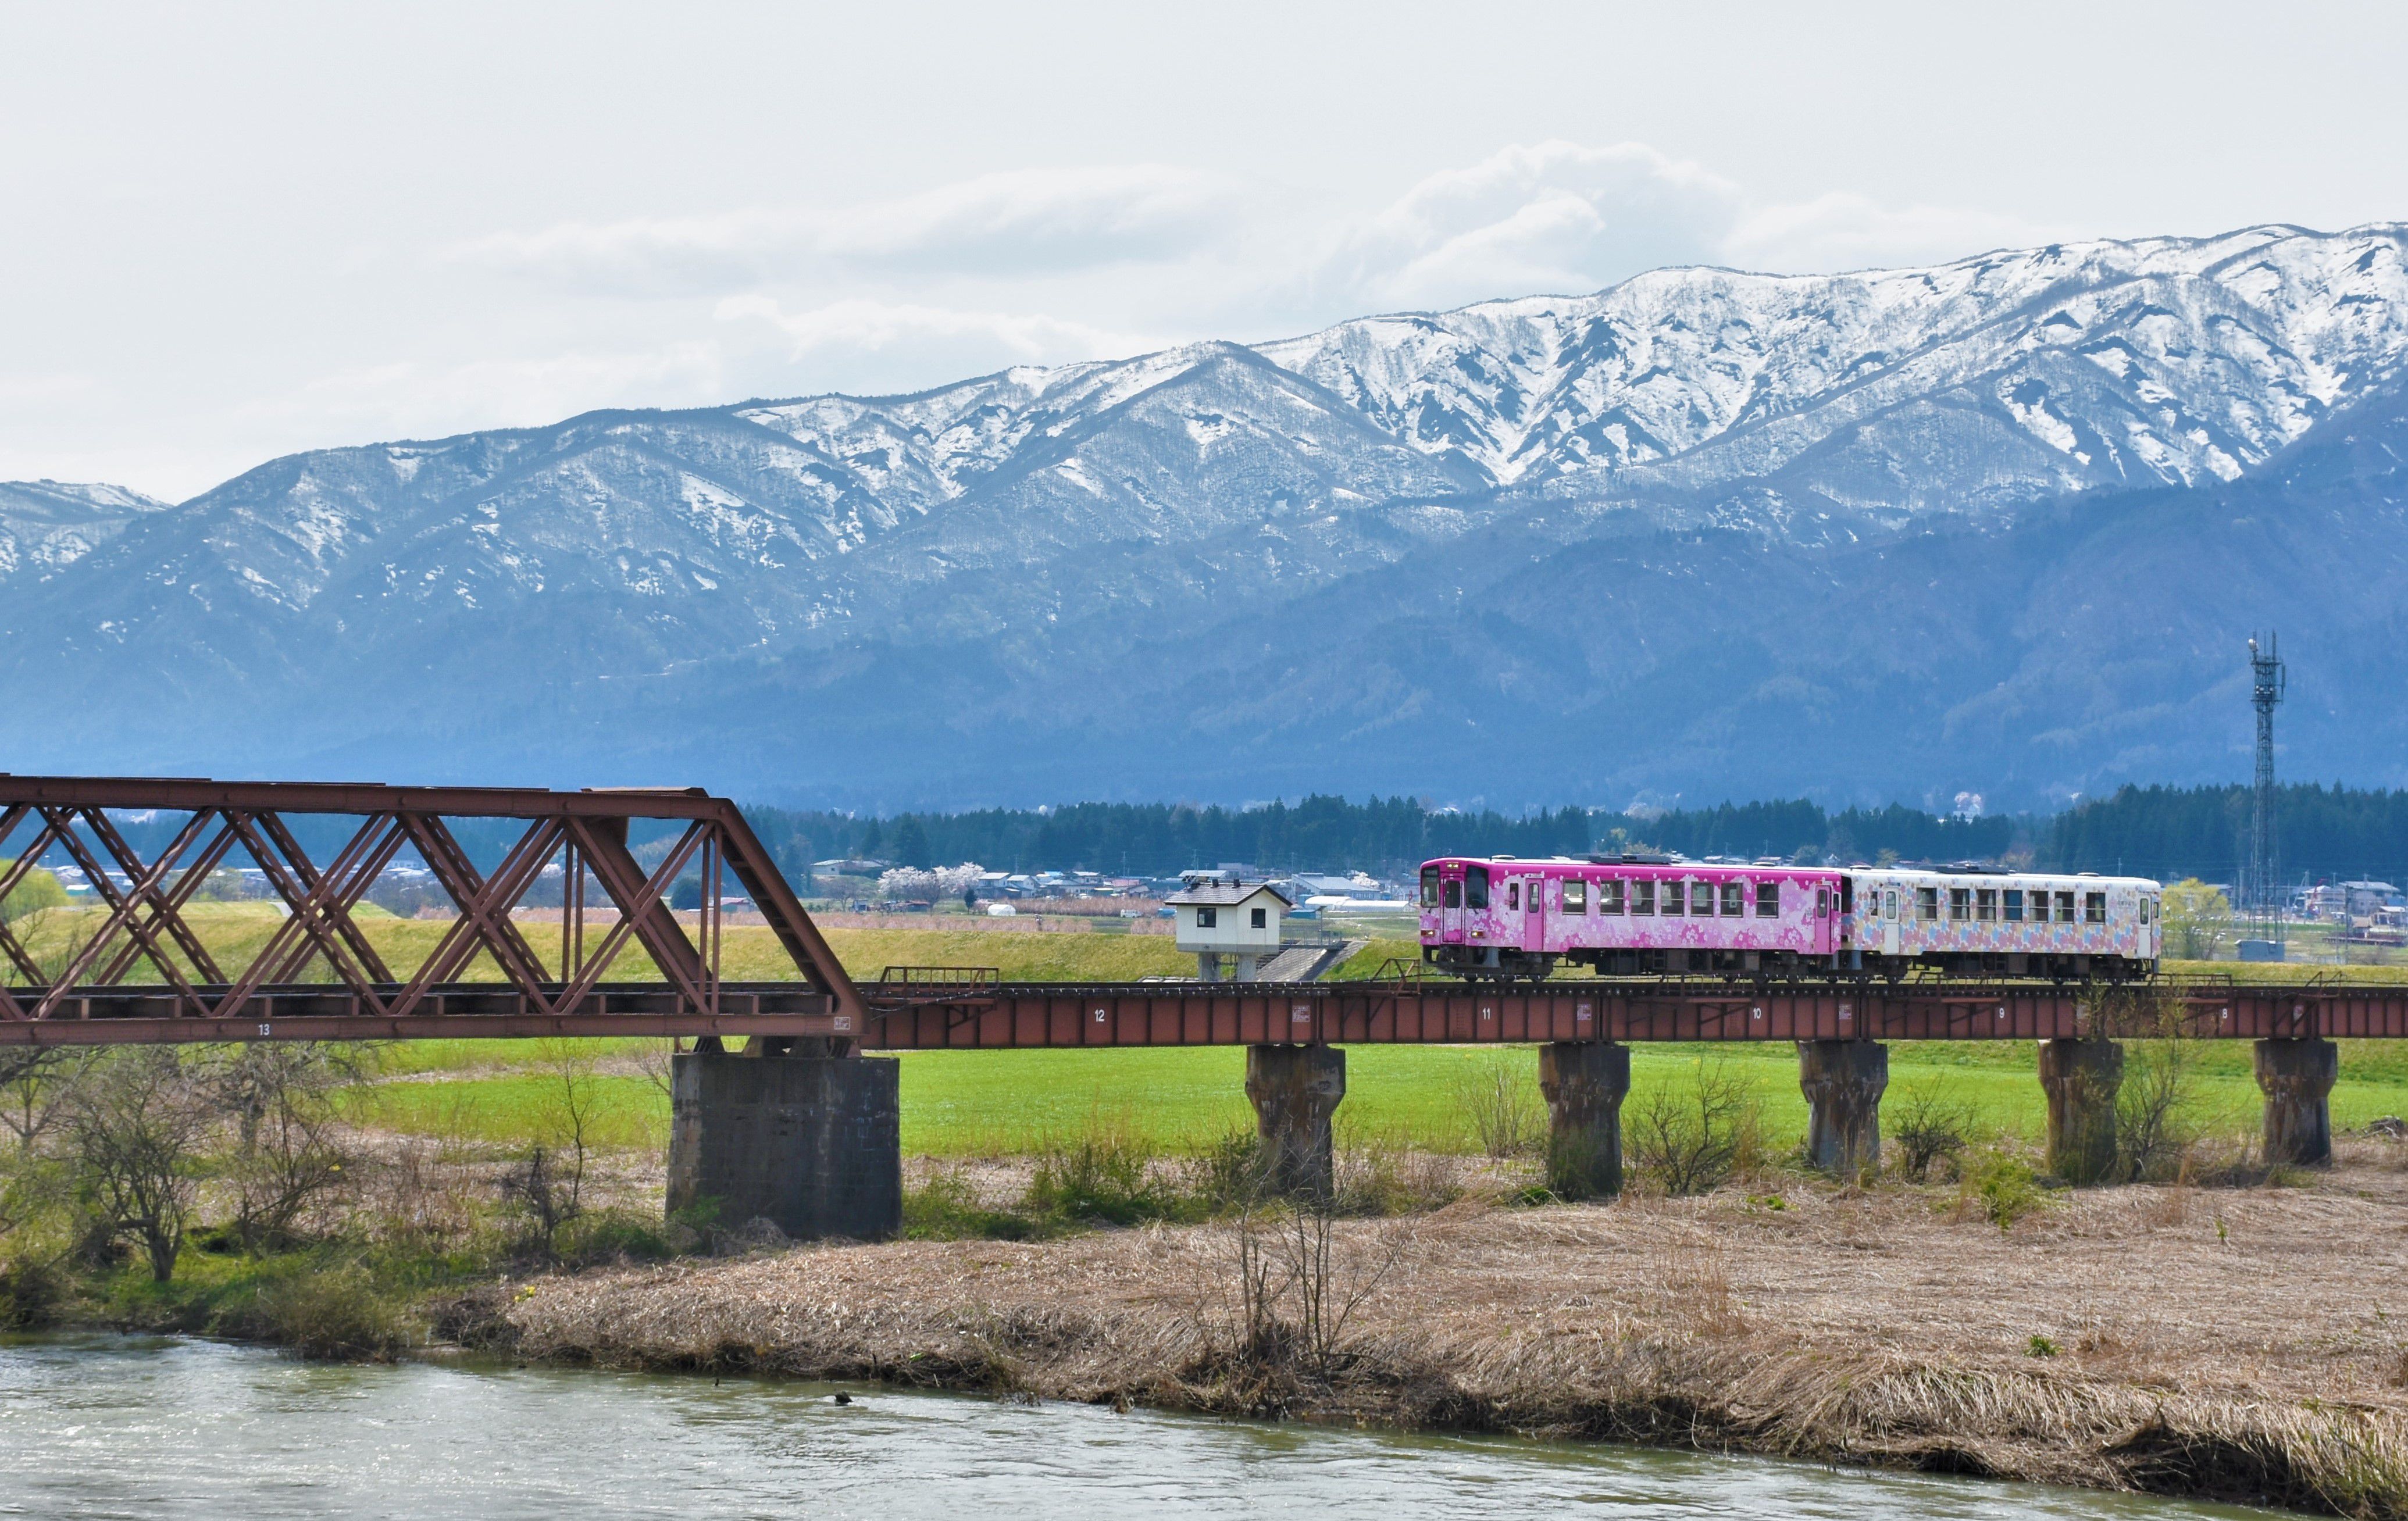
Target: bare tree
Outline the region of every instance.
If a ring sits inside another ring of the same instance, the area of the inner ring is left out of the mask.
[[[64,1122],[79,1192],[94,1216],[95,1236],[108,1240],[131,1232],[146,1251],[156,1282],[170,1281],[183,1241],[200,1172],[201,1149],[215,1117],[208,1092],[183,1051],[175,1046],[122,1049],[97,1062],[73,1086]]]
[[[0,1054],[0,1124],[18,1139],[20,1153],[29,1154],[59,1119],[75,1079],[97,1057],[95,1050],[54,1047],[13,1047]]]
[[[1735,1169],[1755,1120],[1756,1104],[1744,1076],[1720,1055],[1697,1060],[1691,1083],[1653,1086],[1624,1112],[1628,1150],[1639,1166],[1652,1173],[1669,1195],[1706,1193],[1727,1179]]]
[[[364,1055],[355,1048],[311,1042],[284,1044],[257,1043],[241,1047],[208,1071],[208,1085],[217,1108],[236,1122],[236,1143],[227,1169],[236,1200],[235,1229],[246,1245],[255,1248],[289,1235],[301,1215],[313,1202],[347,1184],[351,1158],[340,1143],[335,1098],[341,1088],[362,1077]]]

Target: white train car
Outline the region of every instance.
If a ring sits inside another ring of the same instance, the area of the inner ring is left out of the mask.
[[[2083,873],[2066,875],[1856,868],[1844,871],[1841,961],[1845,968],[1895,976],[1917,966],[1936,968],[1947,975],[2118,980],[2146,976],[2155,970],[2161,946],[2162,886],[2153,880]]]

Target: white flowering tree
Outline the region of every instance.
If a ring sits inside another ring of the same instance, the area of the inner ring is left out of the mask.
[[[881,897],[890,900],[924,899],[934,902],[960,896],[976,887],[983,878],[984,868],[976,863],[964,863],[959,866],[935,868],[896,868],[881,874],[878,890]]]

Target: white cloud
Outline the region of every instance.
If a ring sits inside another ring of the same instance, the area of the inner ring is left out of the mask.
[[[1231,220],[1237,194],[1230,181],[1196,171],[1156,165],[1039,168],[986,175],[894,200],[838,209],[754,207],[702,217],[634,219],[608,223],[565,222],[532,233],[501,233],[451,246],[442,257],[556,281],[635,293],[719,291],[802,275],[970,274],[988,277],[1082,270],[1108,264],[1182,257],[1213,239]]]
[[[878,357],[877,372],[888,376],[906,371],[924,374],[924,383],[936,383],[1009,364],[1056,364],[1143,352],[1163,345],[1159,337],[1111,331],[1082,323],[1036,314],[972,310],[853,297],[797,311],[787,311],[770,295],[752,294],[726,298],[718,304],[715,314],[724,322],[764,324],[784,337],[795,361],[810,361],[816,373],[842,367],[849,356]]]
[[[1644,269],[1712,258],[1739,219],[1742,195],[1737,187],[1692,163],[1675,160],[1642,143],[1593,148],[1559,140],[1505,148],[1479,164],[1429,175],[1362,225],[1346,233],[1315,278],[1317,287],[1351,290],[1371,304],[1445,306],[1493,296],[1595,289]]]
[[[1893,210],[1858,194],[1832,193],[1800,203],[1763,207],[1743,217],[1725,242],[1725,262],[1786,273],[1818,273],[1942,263],[2003,247],[2035,245],[2070,236],[2066,230],[2044,227],[2014,217],[1954,208],[1917,206]]]

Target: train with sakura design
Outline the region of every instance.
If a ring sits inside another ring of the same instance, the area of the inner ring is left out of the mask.
[[[1425,863],[1420,873],[1420,937],[1424,959],[1437,969],[1476,980],[1541,979],[1566,962],[1609,976],[1700,972],[1759,977],[1861,976],[1898,979],[1921,967],[1950,976],[2042,977],[2060,981],[2126,981],[2153,973],[2160,953],[2162,888],[2155,880],[2092,874],[2035,874],[1966,868],[1802,867],[1769,860],[1748,864],[1626,854],[1576,858],[1443,857]]]

